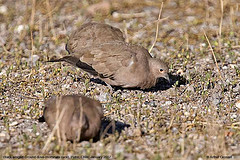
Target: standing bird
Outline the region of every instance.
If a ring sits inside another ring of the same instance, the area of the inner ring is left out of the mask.
[[[59,119],[59,135],[62,140],[81,141],[85,140],[89,140],[97,136],[101,127],[101,120],[103,117],[103,112],[101,104],[97,101],[87,97],[80,95],[66,95],[59,98],[53,97],[49,99],[45,102],[45,107],[43,115],[46,122],[51,129],[55,128],[54,127]],[[62,118],[61,116],[62,113]]]
[[[140,46],[130,44],[125,42],[122,32],[118,29],[109,25],[105,24],[95,23],[87,23],[81,27],[75,32],[70,36],[69,41],[66,46],[66,50],[71,54],[62,58],[49,61],[54,62],[64,61],[76,66],[109,84],[113,86],[119,86],[125,88],[137,88],[146,89],[155,86],[159,78],[166,78],[169,82],[168,69],[166,64],[162,61],[156,58],[152,58],[148,51],[144,48]]]

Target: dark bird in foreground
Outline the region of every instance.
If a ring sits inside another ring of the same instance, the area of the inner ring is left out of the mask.
[[[59,127],[60,136],[62,140],[81,141],[85,140],[89,140],[93,138],[98,135],[101,127],[101,119],[103,118],[103,114],[102,107],[99,101],[94,100],[81,95],[66,95],[59,97],[53,97],[49,99],[45,102],[45,107],[43,115],[46,122],[52,130],[55,126],[57,121],[60,120]],[[62,116],[61,118],[61,114],[63,114]]]
[[[155,86],[159,78],[166,78],[169,82],[168,69],[167,65],[162,61],[156,58],[152,58],[148,51],[144,48],[140,46],[130,44],[125,42],[122,32],[118,29],[109,25],[105,24],[95,23],[86,23],[71,35],[67,44],[66,48],[70,55],[59,59],[51,60],[51,62],[55,62],[64,61],[76,66],[109,84],[113,86],[119,86],[125,88],[137,88],[146,89]]]

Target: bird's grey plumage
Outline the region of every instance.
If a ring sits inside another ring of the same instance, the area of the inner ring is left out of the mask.
[[[45,102],[45,106],[44,113],[43,115],[46,122],[51,129],[55,126],[57,119],[57,118],[56,114],[61,115],[60,114],[66,106],[66,109],[63,116],[61,121],[60,122],[59,127],[61,138],[64,140],[70,140],[74,141],[81,135],[80,140],[88,140],[94,138],[99,132],[101,125],[101,120],[103,116],[103,113],[101,104],[97,101],[86,97],[81,95],[66,95],[58,99],[60,102],[59,107],[58,109],[57,102],[57,98],[53,97],[49,99]],[[82,111],[82,119],[80,118],[81,114]],[[81,134],[80,132],[80,127],[81,129]]]
[[[165,78],[169,81],[168,74],[168,68],[166,64],[160,60],[151,57],[149,53],[146,49],[142,47],[137,45],[133,45],[125,42],[120,30],[109,25],[96,23],[89,23],[84,25],[70,36],[69,42],[67,44],[67,49],[70,55],[54,61],[65,61],[82,69],[99,78],[109,84],[113,86],[120,86],[124,88],[133,88],[138,87],[144,89],[153,87],[156,83],[157,79],[161,77]]]

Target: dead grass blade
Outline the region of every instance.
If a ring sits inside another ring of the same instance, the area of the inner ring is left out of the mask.
[[[49,148],[49,145],[53,136],[58,129],[59,129],[59,125],[67,108],[68,107],[64,107],[61,112],[59,117],[58,118],[54,127],[52,130],[52,131],[49,136],[46,142],[44,148],[43,146],[42,152],[46,152]],[[61,100],[62,98],[61,96],[59,102],[56,102],[60,104],[61,104]]]
[[[157,21],[156,32],[154,41],[152,45],[148,51],[150,52],[148,53],[150,53],[155,45],[156,42],[158,37],[159,29],[159,25],[161,17],[162,10],[163,6],[163,2],[162,1],[161,7],[159,11],[158,20]]]
[[[204,35],[207,41],[209,46],[214,59],[214,61],[218,71],[220,79],[223,81],[221,82],[224,82],[220,69],[217,62],[216,57],[211,44],[204,30]]]

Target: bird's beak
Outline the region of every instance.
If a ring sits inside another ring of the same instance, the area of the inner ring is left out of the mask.
[[[167,73],[164,77],[170,84],[170,79],[168,74]]]

